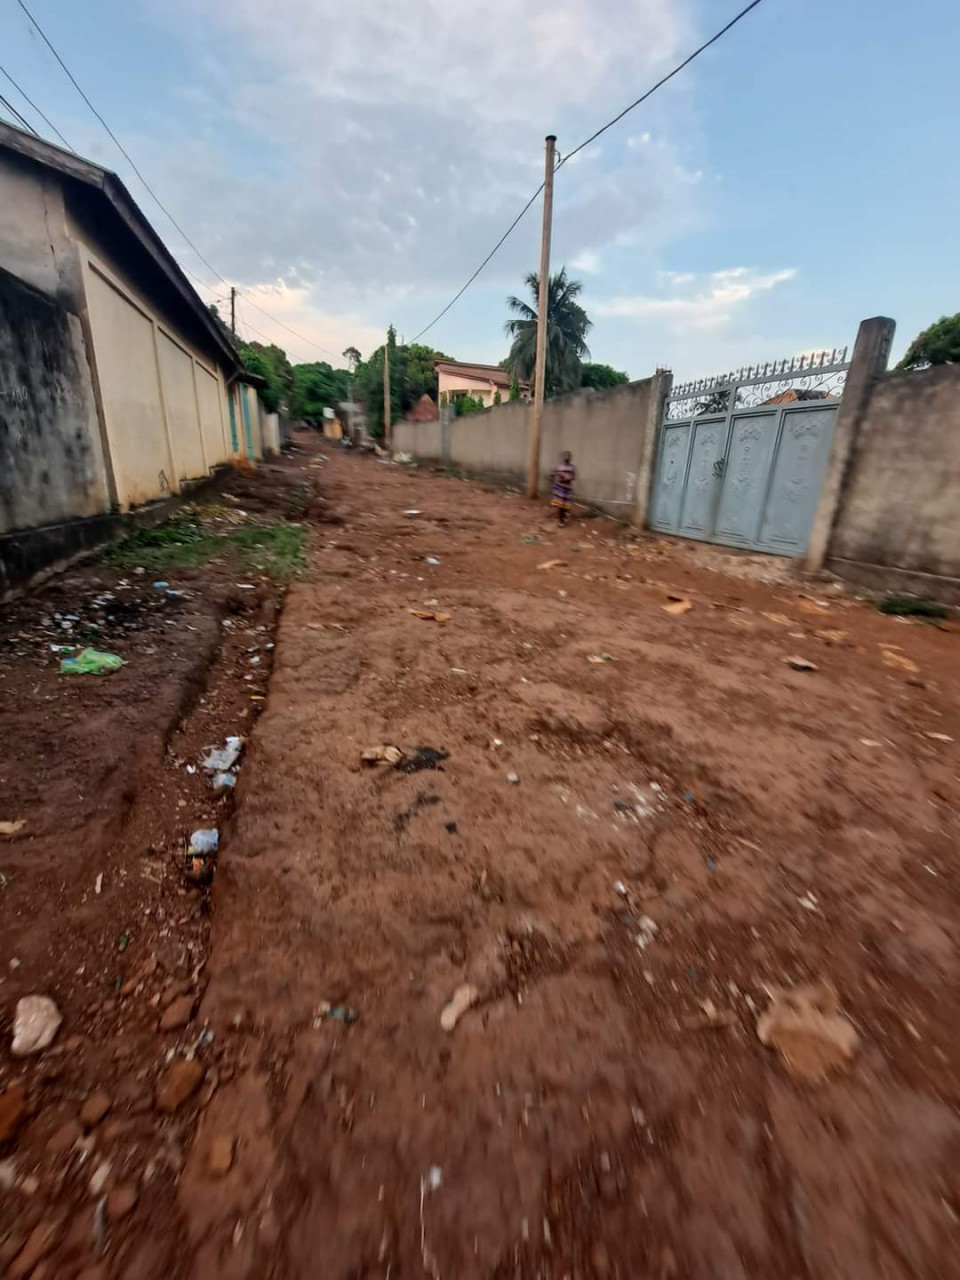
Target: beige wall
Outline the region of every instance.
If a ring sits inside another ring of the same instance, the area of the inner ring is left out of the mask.
[[[408,453],[424,461],[440,461],[444,459],[443,436],[443,427],[440,418],[428,422],[418,423],[403,421],[394,424],[392,431],[392,444],[395,452]]]
[[[57,179],[16,156],[0,152],[0,288],[0,411],[6,430],[0,433],[0,531],[27,529],[109,511],[111,503],[110,482],[81,315],[84,305],[78,253],[68,237],[62,192]]]
[[[162,314],[134,280],[111,261],[108,245],[100,242],[92,231],[72,218],[67,209],[67,229],[79,255],[105,428],[113,466],[118,504],[124,510],[179,490],[182,481],[201,478],[213,467],[235,456],[230,449],[225,386],[221,370]],[[254,406],[252,422],[256,457],[260,433]]]
[[[661,391],[656,377],[603,392],[581,391],[546,402],[543,418],[541,458],[541,492],[548,495],[551,474],[563,450],[571,451],[577,471],[575,495],[581,501],[627,521],[645,513],[645,503],[637,507],[638,486],[656,423],[651,410]],[[394,448],[425,460],[442,461],[476,475],[522,484],[526,476],[528,428],[532,407],[526,402],[514,402],[452,420],[444,427],[441,422],[397,424],[394,430]]]
[[[858,430],[828,553],[828,564],[835,558],[913,572],[960,577],[960,366],[954,365],[886,375],[874,385]]]
[[[175,475],[179,481],[201,476],[207,472],[194,380],[194,359],[165,332],[157,328],[156,339],[164,410],[170,439]]]
[[[149,316],[142,312],[101,273],[85,262],[88,304],[96,364],[118,498],[122,510],[178,491],[161,397],[154,326]]]
[[[205,457],[210,464],[225,460],[231,456],[227,426],[224,421],[227,410],[222,384],[216,373],[199,361],[194,361],[197,399]]]

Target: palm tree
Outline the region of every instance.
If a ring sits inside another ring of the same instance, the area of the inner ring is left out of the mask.
[[[592,324],[577,300],[582,290],[581,282],[567,279],[565,267],[549,279],[547,316],[548,314],[545,383],[545,394],[549,397],[580,386],[582,360],[590,355],[585,338]],[[525,283],[533,299],[534,307],[516,297],[507,298],[508,306],[515,317],[506,322],[505,331],[514,339],[506,363],[513,377],[531,383],[535,374],[539,287],[539,274],[531,271],[525,278]]]

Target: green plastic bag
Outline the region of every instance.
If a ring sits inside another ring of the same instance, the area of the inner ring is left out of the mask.
[[[117,655],[99,651],[88,647],[75,657],[61,659],[60,668],[61,674],[94,674],[99,675],[106,674],[116,671],[124,664],[124,660]]]

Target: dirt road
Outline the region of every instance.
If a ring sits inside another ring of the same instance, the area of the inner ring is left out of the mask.
[[[753,581],[752,563],[631,534],[599,519],[577,519],[560,532],[522,499],[447,477],[336,454],[320,468],[309,571],[289,591],[279,624],[267,699],[249,746],[212,893],[212,933],[199,1016],[215,1037],[199,1054],[208,1085],[171,1120],[187,1153],[173,1200],[141,1205],[102,1250],[102,1275],[301,1278],[495,1277],[812,1278],[960,1277],[960,998],[957,977],[960,644],[955,633],[887,617],[823,585]],[[770,987],[832,981],[860,1047],[823,1082],[804,1082],[755,1032]],[[440,1026],[446,1002],[464,984],[476,999],[451,1032]],[[365,748],[396,744],[401,763],[362,764]]]

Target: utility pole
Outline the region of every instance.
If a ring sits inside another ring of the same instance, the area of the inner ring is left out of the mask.
[[[235,339],[236,336],[236,322],[235,305],[237,292],[236,288],[231,286],[230,295],[231,319],[231,331]]]
[[[545,366],[547,342],[550,256],[556,137],[550,134],[545,140],[545,166],[537,328],[536,361],[533,410],[531,422],[526,493],[528,498],[535,499],[538,493],[542,419],[545,384]]]
[[[384,403],[384,447],[389,450],[391,446],[391,438],[392,432],[391,413],[390,369],[389,362],[389,332],[384,347],[384,370],[383,381]]]

